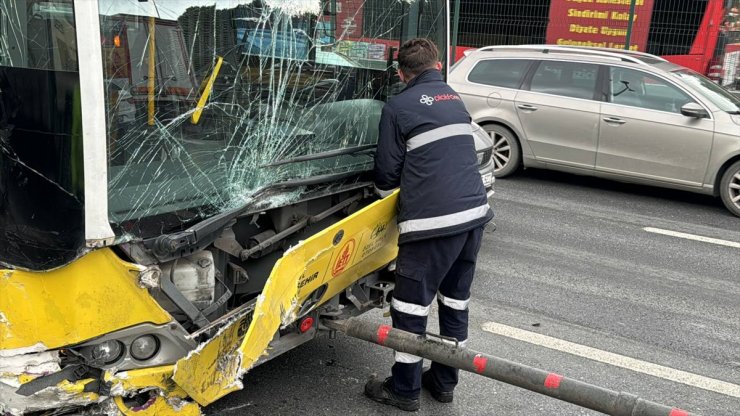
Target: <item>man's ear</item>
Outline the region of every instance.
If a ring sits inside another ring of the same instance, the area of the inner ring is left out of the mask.
[[[435,65],[435,67],[438,71],[442,71],[443,65],[439,60]]]
[[[399,69],[397,72],[397,74],[401,82],[406,83],[407,83],[408,78],[404,72],[403,74],[403,71]]]

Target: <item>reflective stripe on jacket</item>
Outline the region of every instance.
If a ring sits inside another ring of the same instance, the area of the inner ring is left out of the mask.
[[[383,109],[380,124],[380,133],[374,171],[376,187],[382,191],[400,187],[400,196],[398,222],[400,234],[399,243],[453,235],[471,230],[490,221],[493,216],[479,172],[471,126],[471,119],[458,94],[443,81],[441,73],[435,70],[427,70],[414,78],[400,94],[390,99]]]

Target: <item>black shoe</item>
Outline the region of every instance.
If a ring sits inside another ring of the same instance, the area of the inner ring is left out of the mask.
[[[441,391],[437,390],[432,379],[432,375],[429,369],[425,369],[422,375],[422,387],[428,391],[433,398],[439,402],[444,403],[451,403],[453,400],[453,391]]]
[[[420,407],[420,400],[401,397],[394,393],[390,384],[391,382],[391,377],[389,377],[384,380],[380,380],[376,376],[372,376],[370,380],[366,384],[364,390],[364,394],[371,399],[377,402],[394,406],[405,411],[417,411]]]

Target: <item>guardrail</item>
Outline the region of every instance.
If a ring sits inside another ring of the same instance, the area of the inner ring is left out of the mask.
[[[396,350],[425,358],[443,364],[490,378],[609,415],[620,416],[698,416],[697,414],[649,401],[628,393],[614,391],[543,370],[485,354],[462,347],[453,340],[449,340],[433,334],[419,335],[396,329],[388,325],[383,325],[351,318],[346,320],[324,320],[323,324],[329,329],[342,332],[351,337],[357,338]]]

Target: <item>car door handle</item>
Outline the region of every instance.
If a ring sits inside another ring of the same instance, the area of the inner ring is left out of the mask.
[[[603,120],[608,123],[620,125],[624,124],[627,122],[625,120],[614,117],[607,117],[603,119]]]
[[[538,108],[535,106],[527,104],[521,104],[517,105],[518,108],[525,111],[536,111]]]

